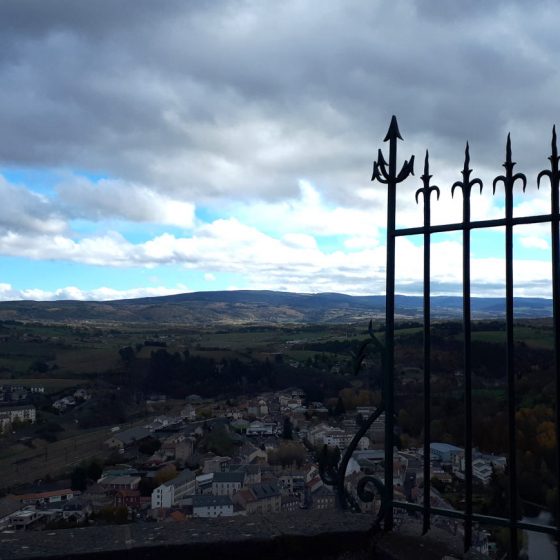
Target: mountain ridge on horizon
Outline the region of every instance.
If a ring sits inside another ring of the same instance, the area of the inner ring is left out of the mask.
[[[384,318],[385,295],[370,295],[356,296],[334,292],[305,293],[268,290],[219,290],[211,291],[188,292],[177,294],[104,301],[61,300],[49,301],[20,300],[0,302],[0,320],[44,321],[59,322],[97,322],[166,323],[196,326],[230,324],[342,323]],[[552,300],[547,298],[519,297],[514,299],[516,318],[543,318],[552,316]],[[471,302],[473,318],[478,319],[504,318],[505,313],[505,297],[473,297]],[[434,319],[460,319],[462,311],[462,296],[431,296],[432,315]],[[397,294],[395,298],[396,312],[400,318],[421,318],[423,309],[423,296],[410,296]]]

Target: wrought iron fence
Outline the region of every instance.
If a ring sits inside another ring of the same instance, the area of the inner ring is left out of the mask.
[[[414,155],[397,170],[397,141],[402,138],[394,115],[384,140],[389,143],[389,159],[388,164],[380,148],[373,170],[372,180],[387,185],[386,298],[385,341],[382,345],[375,336],[370,322],[370,340],[363,345],[358,356],[358,362],[363,358],[367,344],[372,342],[382,357],[383,377],[383,402],[359,429],[338,465],[322,465],[321,474],[326,483],[336,486],[340,507],[360,510],[359,504],[345,485],[345,475],[348,463],[360,439],[379,416],[385,412],[385,445],[384,482],[370,476],[362,478],[356,492],[362,501],[373,501],[375,489],[381,496],[381,505],[376,521],[386,531],[393,530],[395,508],[418,512],[422,515],[424,533],[429,530],[432,516],[436,515],[464,521],[464,549],[469,551],[473,542],[473,523],[509,528],[509,558],[519,558],[518,531],[525,530],[546,533],[559,540],[560,509],[555,512],[556,527],[521,521],[518,493],[518,475],[516,429],[516,383],[514,368],[513,231],[516,225],[550,223],[551,235],[555,393],[556,410],[555,415],[556,435],[560,434],[560,313],[560,160],[558,153],[556,130],[552,131],[550,167],[537,175],[536,182],[539,189],[543,179],[547,178],[551,188],[551,210],[549,214],[520,217],[513,216],[513,190],[517,182],[525,193],[527,178],[523,173],[514,173],[510,135],[506,145],[505,173],[493,179],[493,194],[501,183],[505,191],[505,217],[497,219],[475,221],[471,219],[471,191],[477,187],[481,193],[484,185],[479,178],[472,178],[468,142],[466,146],[462,178],[451,186],[451,195],[461,192],[463,213],[461,222],[438,225],[431,225],[431,198],[433,194],[439,199],[440,189],[431,183],[429,155],[426,150],[421,188],[416,191],[416,202],[423,201],[423,225],[419,227],[396,229],[396,187],[413,174]],[[490,516],[473,512],[473,466],[471,329],[471,276],[470,272],[471,230],[505,227],[505,274],[507,409],[508,432],[509,508],[502,516]],[[462,284],[463,294],[465,437],[465,506],[463,511],[435,507],[431,505],[430,459],[431,453],[431,320],[430,293],[431,235],[444,232],[462,232],[463,242]],[[393,472],[395,433],[394,365],[395,353],[395,238],[422,234],[424,255],[423,286],[423,314],[424,458],[423,473],[424,483],[422,503],[413,503],[396,500],[394,495]],[[557,437],[556,453],[557,465],[560,470],[560,448]]]

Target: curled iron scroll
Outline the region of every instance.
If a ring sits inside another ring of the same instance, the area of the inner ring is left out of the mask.
[[[385,411],[384,402],[364,421],[346,449],[338,465],[332,465],[319,461],[319,471],[323,483],[330,486],[336,487],[339,507],[343,509],[349,509],[356,512],[361,512],[362,508],[359,502],[347,488],[345,482],[345,475],[349,461],[357,447],[360,440],[374,423]],[[380,507],[376,517],[375,525],[378,526],[384,515],[385,493],[385,487],[382,481],[372,476],[368,475],[359,480],[356,491],[359,498],[362,502],[373,502],[376,491],[380,496]],[[362,343],[354,358],[354,372],[358,372],[367,353],[367,349],[370,344],[374,344],[374,349],[381,354],[382,368],[385,373],[385,348],[375,336],[371,320],[368,329],[370,337]]]

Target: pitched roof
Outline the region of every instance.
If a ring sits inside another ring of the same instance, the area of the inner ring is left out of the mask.
[[[251,487],[251,491],[257,500],[261,500],[280,495],[279,488],[274,484],[270,484],[265,483],[261,484],[256,484]]]
[[[222,483],[238,483],[243,484],[245,476],[245,473],[241,471],[235,471],[231,472],[218,472],[214,474],[213,482]]]
[[[134,427],[127,430],[120,432],[116,433],[111,437],[119,440],[126,445],[134,442],[139,441],[151,435],[151,432],[147,429],[143,427]]]
[[[210,507],[229,506],[233,505],[230,496],[222,496],[200,495],[194,495],[192,499],[193,508],[200,507]]]
[[[179,473],[176,477],[164,483],[165,486],[172,486],[176,487],[187,482],[194,480],[196,476],[194,472],[189,470],[190,469],[185,469]]]

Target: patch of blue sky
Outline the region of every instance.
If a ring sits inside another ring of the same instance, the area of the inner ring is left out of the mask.
[[[47,169],[35,168],[26,168],[0,167],[0,174],[10,183],[28,188],[29,190],[43,194],[47,196],[52,196],[55,190],[55,186],[61,181],[61,175],[59,171]]]
[[[179,291],[202,291],[225,290],[233,287],[241,289],[247,287],[247,280],[242,275],[217,271],[213,272],[186,268],[180,265],[163,265],[153,268],[118,268],[88,265],[56,260],[34,260],[17,257],[0,257],[0,283],[7,283],[17,290],[40,289],[46,291],[53,291],[73,285],[83,291],[93,290],[102,287],[109,287],[116,290],[127,290],[137,288],[164,287],[170,289],[177,287]]]
[[[222,218],[227,218],[231,216],[225,216],[216,210],[210,208],[205,206],[197,206],[195,210],[195,215],[196,219],[202,222],[207,223],[211,223],[216,220]]]
[[[342,251],[346,252],[348,250],[344,244],[348,237],[343,235],[333,235],[327,236],[319,235],[315,235],[315,239],[320,250],[325,253],[332,253],[338,251]]]
[[[101,267],[94,267],[65,261],[51,260],[34,260],[17,257],[8,257],[2,256],[0,260],[0,282],[11,284],[16,289],[20,290],[38,288],[48,291],[52,291],[59,288],[73,285],[85,290],[100,286],[101,278],[109,276],[111,271]],[[121,284],[124,280],[120,278],[118,274],[114,274],[112,280]]]
[[[100,172],[94,172],[79,170],[67,170],[55,168],[19,167],[4,167],[0,166],[0,174],[4,176],[7,181],[13,184],[24,186],[30,190],[36,192],[49,196],[55,196],[56,186],[68,178],[69,175],[83,177],[93,182],[95,182],[105,179],[110,178],[107,174]]]

